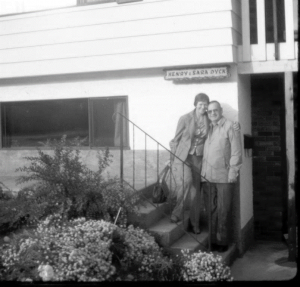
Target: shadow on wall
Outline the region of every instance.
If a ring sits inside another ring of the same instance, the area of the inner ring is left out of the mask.
[[[220,102],[221,105],[223,109],[223,113],[224,117],[232,121],[238,121],[238,111],[235,109],[234,109],[228,104]]]

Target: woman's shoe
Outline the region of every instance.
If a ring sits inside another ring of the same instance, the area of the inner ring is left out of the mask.
[[[179,218],[175,216],[171,216],[170,220],[171,222],[172,223],[176,223],[180,221],[180,219]]]
[[[199,228],[195,227],[193,229],[193,233],[198,234],[202,233],[201,232]]]

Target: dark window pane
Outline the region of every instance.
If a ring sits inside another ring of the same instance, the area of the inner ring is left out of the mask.
[[[88,138],[88,99],[69,99],[67,100],[53,100],[39,101],[17,102],[2,103],[2,128],[3,146],[6,147],[22,146],[26,147],[42,145],[38,142],[44,142],[48,139],[58,139],[62,137],[62,135],[67,135],[67,139],[73,139],[77,137],[82,138],[80,139]],[[89,140],[87,140],[83,145],[87,145]]]
[[[257,34],[257,12],[256,1],[249,1],[250,19],[250,44],[256,44],[258,43]]]
[[[95,98],[90,100],[92,113],[91,114],[91,119],[92,131],[91,137],[93,146],[106,146],[115,147],[120,146],[121,124],[122,117],[118,114],[120,113],[127,116],[127,106],[125,98]],[[128,123],[124,119],[123,126],[123,145],[128,147],[128,142],[127,137],[128,133],[128,129],[127,127]]]
[[[265,13],[266,33],[266,42],[269,43],[274,43],[274,33],[273,12],[273,0],[265,0]],[[285,17],[284,0],[276,0],[276,14],[277,18],[278,42],[284,42],[286,41],[285,36]]]
[[[93,100],[92,109],[93,107],[93,146],[114,146],[114,123],[112,117],[114,110],[114,101],[107,99],[100,99],[98,100]]]
[[[293,0],[293,10],[294,26],[294,40],[297,41],[298,39],[298,0]]]

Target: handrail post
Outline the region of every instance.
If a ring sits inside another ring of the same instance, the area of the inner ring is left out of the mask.
[[[132,138],[133,144],[132,142],[133,150],[133,186],[135,189],[135,127],[133,124],[133,133],[132,131],[133,136]]]
[[[209,185],[208,194],[208,248],[210,252],[211,250],[211,239],[212,233],[211,235],[212,231],[212,224],[211,219],[212,221],[211,214],[211,184],[209,183],[205,183]]]
[[[184,164],[182,165],[183,167],[183,178],[182,176],[183,181],[182,185],[183,191],[183,204],[182,213],[182,217],[183,227],[184,225],[184,216],[186,205],[186,200],[185,202],[186,198],[185,199],[186,193],[185,184],[184,175],[185,177],[184,170]]]
[[[147,136],[145,133],[145,170],[144,168],[145,176],[145,189],[147,186]]]
[[[123,137],[124,132],[123,129],[123,120],[124,120],[122,115],[120,114],[119,114],[121,118],[120,123],[121,123],[120,136],[120,173],[121,183],[123,186],[123,178],[124,176],[123,177],[124,165],[124,154]]]

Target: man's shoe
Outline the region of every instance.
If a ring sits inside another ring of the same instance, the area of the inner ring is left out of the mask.
[[[215,244],[211,244],[211,251],[218,251],[220,247],[219,245]]]
[[[222,253],[227,251],[228,250],[228,246],[227,245],[225,246],[224,244],[223,246],[219,246],[218,251],[218,252]]]
[[[198,227],[194,227],[193,229],[193,233],[198,234],[202,233],[201,232],[199,228]]]

